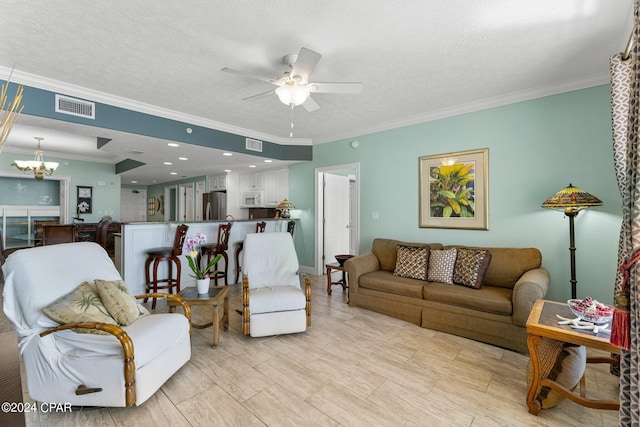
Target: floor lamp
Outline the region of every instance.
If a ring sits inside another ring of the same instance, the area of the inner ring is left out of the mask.
[[[577,284],[575,260],[575,242],[574,219],[582,209],[593,206],[600,206],[603,204],[601,200],[577,187],[569,183],[569,186],[561,190],[544,202],[541,207],[550,208],[563,208],[565,216],[569,217],[570,256],[571,274],[571,298],[576,299]]]

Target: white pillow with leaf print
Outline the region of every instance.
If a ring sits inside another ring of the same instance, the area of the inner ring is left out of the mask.
[[[127,285],[121,280],[111,281],[96,279],[94,283],[105,307],[113,318],[121,325],[127,326],[134,322],[139,317],[149,314],[148,310],[137,302],[135,298],[129,293]]]
[[[93,322],[117,325],[117,323],[111,316],[109,312],[104,306],[95,286],[87,282],[83,282],[71,292],[59,298],[47,306],[43,308],[43,312],[53,320],[61,324],[78,323],[93,323]],[[101,334],[107,334],[101,331],[88,329],[76,329],[77,332]]]

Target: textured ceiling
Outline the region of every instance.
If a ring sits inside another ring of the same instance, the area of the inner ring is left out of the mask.
[[[256,132],[268,140],[287,143],[291,111],[274,96],[246,102],[241,99],[275,88],[267,83],[219,71],[224,66],[276,78],[284,71],[282,56],[296,52],[304,46],[323,55],[311,76],[312,81],[358,81],[364,84],[361,95],[313,94],[321,109],[311,112],[294,108],[295,136],[317,144],[472,110],[608,82],[608,57],[624,49],[631,30],[633,0],[454,0],[393,2],[382,0],[335,1],[331,0],[225,1],[110,0],[84,2],[3,0],[0,21],[0,67],[15,67],[14,82],[43,78],[131,101],[130,107],[139,103],[194,116],[209,121]]]

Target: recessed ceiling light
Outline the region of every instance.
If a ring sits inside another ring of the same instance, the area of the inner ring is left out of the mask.
[[[179,144],[175,143],[168,143],[167,145],[171,147],[179,147]]]
[[[188,160],[188,158],[186,157],[180,157],[177,159],[184,161]]]
[[[265,159],[264,162],[266,163],[270,163],[273,161],[270,159]]]
[[[163,162],[164,165],[172,165],[172,162]]]
[[[228,169],[226,169],[225,168],[224,172],[228,173],[232,171]]]
[[[132,184],[136,184],[138,182],[136,180],[132,180],[131,182]]]
[[[223,155],[226,156],[232,156],[233,154],[229,152],[224,152]]]
[[[171,175],[177,175],[177,172],[170,172]]]
[[[255,165],[249,165],[249,168],[254,168],[257,166]]]

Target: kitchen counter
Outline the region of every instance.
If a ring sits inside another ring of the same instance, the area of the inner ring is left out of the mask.
[[[145,292],[145,277],[144,266],[147,258],[146,251],[151,248],[172,246],[177,226],[183,222],[130,222],[122,224],[119,250],[119,259],[116,259],[116,264],[119,268],[120,273],[132,294],[140,294]],[[218,226],[225,223],[232,223],[229,239],[229,247],[228,251],[229,265],[225,267],[223,259],[218,267],[226,270],[231,285],[235,275],[234,251],[237,243],[242,242],[247,234],[255,232],[257,222],[267,221],[265,232],[286,232],[288,222],[292,219],[272,218],[267,219],[243,219],[223,221],[204,221],[184,222],[189,227],[187,238],[201,232],[207,237],[207,244],[217,240]],[[191,275],[185,255],[180,256],[182,269],[181,274],[181,288],[195,285],[195,280]],[[159,273],[160,277],[165,277],[167,273],[166,267],[168,263],[162,263]]]

